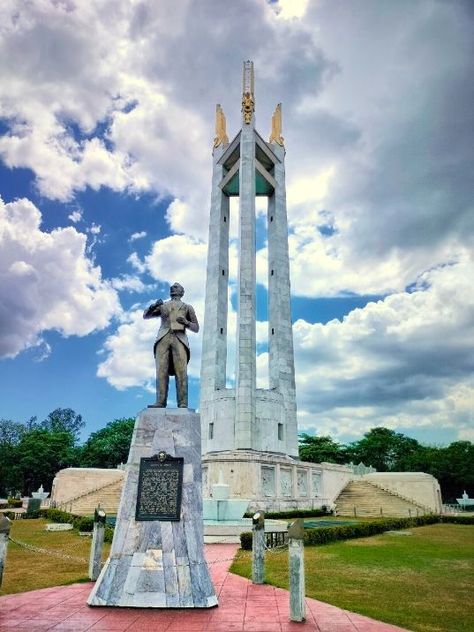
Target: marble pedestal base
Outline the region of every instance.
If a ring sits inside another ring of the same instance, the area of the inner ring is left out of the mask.
[[[205,608],[217,605],[217,600],[204,557],[202,510],[200,421],[199,414],[188,409],[149,408],[139,414],[135,426],[110,555],[88,599],[88,604],[92,606],[110,606],[164,608]],[[184,458],[181,518],[179,522],[163,521],[135,521],[140,458],[152,456],[163,450],[172,456]]]

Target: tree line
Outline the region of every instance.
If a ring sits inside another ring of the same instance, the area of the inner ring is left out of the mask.
[[[376,427],[367,432],[360,440],[347,444],[338,443],[328,436],[312,436],[304,433],[300,435],[299,451],[301,460],[319,463],[324,462],[343,464],[352,463],[357,464],[361,462],[382,472],[424,472],[432,475],[439,480],[444,502],[456,502],[456,498],[460,497],[464,490],[472,497],[474,490],[474,444],[469,441],[456,441],[447,446],[428,446],[420,444],[417,440],[384,427]]]
[[[116,419],[106,424],[104,428],[92,433],[83,444],[79,443],[80,433],[85,424],[81,415],[69,408],[56,408],[41,422],[35,416],[26,423],[0,419],[0,497],[17,494],[29,495],[41,485],[49,492],[55,475],[61,469],[68,467],[85,467],[114,468],[127,461],[134,424],[134,418]],[[300,458],[305,461],[342,464],[362,462],[375,468],[379,471],[419,471],[431,474],[440,481],[444,502],[455,502],[465,489],[472,498],[474,491],[474,444],[468,441],[456,441],[447,446],[427,446],[420,444],[417,440],[383,427],[376,427],[367,432],[360,440],[347,444],[339,443],[328,436],[312,436],[304,433],[300,435]]]
[[[33,417],[25,424],[3,419],[0,420],[0,497],[18,494],[29,495],[42,484],[45,490],[50,491],[54,477],[59,470],[68,467],[87,467],[114,468],[127,460],[135,420],[131,418],[117,419],[108,423],[104,428],[91,434],[83,444],[79,443],[80,433],[85,424],[81,415],[69,408],[53,410],[43,421],[38,422],[37,418]]]

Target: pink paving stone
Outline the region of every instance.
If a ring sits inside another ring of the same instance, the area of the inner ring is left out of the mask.
[[[307,620],[299,623],[289,621],[289,597],[287,591],[267,585],[253,585],[249,580],[229,573],[229,567],[238,547],[234,544],[206,545],[206,556],[215,588],[219,598],[219,607],[207,610],[165,610],[100,607],[92,608],[87,606],[86,601],[92,587],[92,583],[50,588],[0,597],[0,632],[29,632],[43,630],[61,632],[298,632],[407,632],[401,628],[346,611],[313,599],[307,599]]]

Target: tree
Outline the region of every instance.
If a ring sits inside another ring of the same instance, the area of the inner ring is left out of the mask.
[[[338,443],[328,436],[313,436],[303,433],[300,436],[299,453],[301,460],[318,463],[325,462],[343,464],[347,462],[347,451],[345,446]]]
[[[440,482],[444,497],[453,502],[466,490],[471,497],[474,493],[474,444],[468,441],[458,441],[452,443],[445,448],[440,449],[440,471],[441,469]]]
[[[367,432],[361,440],[352,443],[348,446],[348,450],[351,460],[355,462],[362,462],[366,465],[374,467],[379,471],[398,471],[400,461],[416,451],[420,448],[420,444],[416,440],[394,431],[383,427],[376,427]]]
[[[52,431],[42,428],[36,428],[23,435],[16,449],[16,463],[13,468],[21,491],[24,495],[29,495],[41,485],[50,490],[54,477],[59,470],[75,464],[76,458],[74,447],[75,440],[71,432],[59,431]]]
[[[114,468],[118,465],[127,461],[135,420],[132,418],[121,418],[108,423],[104,428],[92,434],[85,443],[81,450],[80,457],[81,466],[88,467]]]
[[[71,433],[75,441],[78,441],[81,429],[84,427],[85,423],[82,419],[81,415],[76,413],[72,408],[58,408],[48,414],[47,418],[41,423],[41,427],[51,432],[67,432]]]
[[[1,419],[0,422],[0,496],[7,496],[20,490],[16,478],[14,467],[17,461],[17,456],[16,452],[17,448],[26,428],[20,423],[11,420]]]

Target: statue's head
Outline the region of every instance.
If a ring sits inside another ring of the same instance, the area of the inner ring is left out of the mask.
[[[173,298],[177,298],[175,297],[181,298],[184,294],[184,288],[178,283],[174,283],[174,284],[170,286],[170,297]]]

